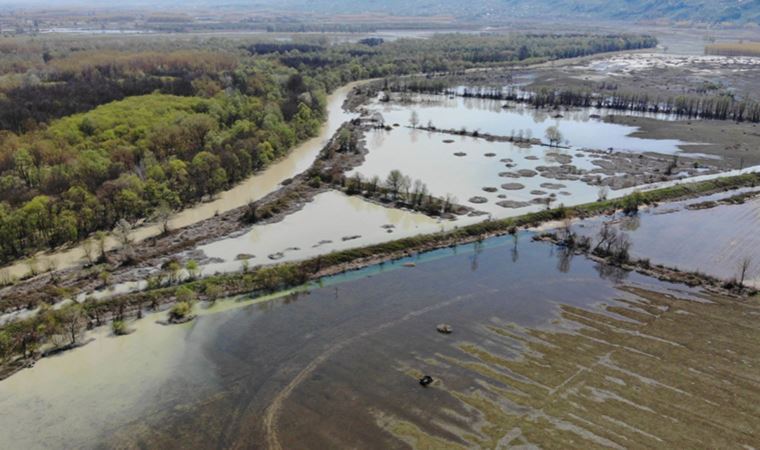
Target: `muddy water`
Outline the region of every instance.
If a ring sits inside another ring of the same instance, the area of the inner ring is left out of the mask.
[[[186,352],[197,332],[193,326],[167,327],[156,324],[150,317],[133,324],[134,333],[123,338],[111,337],[106,329],[100,330],[94,335],[94,341],[74,351],[41,360],[33,367],[0,383],[0,428],[0,448],[80,448],[93,447],[97,442],[98,432],[111,433],[128,419],[150,413],[167,396],[183,395],[187,390],[200,391],[213,384],[213,372],[203,372],[203,354]],[[182,366],[182,373],[176,372]]]
[[[460,130],[463,126],[468,130],[503,136],[520,135],[546,140],[545,135],[547,129],[552,126],[557,126],[563,137],[563,142],[577,148],[590,148],[604,150],[612,148],[617,151],[650,152],[669,154],[680,152],[679,145],[685,144],[678,140],[661,140],[637,138],[629,136],[638,129],[635,127],[605,122],[599,118],[593,118],[592,115],[606,116],[608,111],[589,108],[561,112],[562,117],[555,117],[557,113],[537,110],[526,105],[510,104],[510,108],[503,108],[505,102],[496,100],[458,97],[450,98],[443,96],[423,95],[416,98],[413,104],[386,103],[374,102],[369,109],[381,113],[387,124],[409,125],[412,110],[418,113],[420,125],[425,126],[430,122],[437,128]],[[664,119],[668,116],[658,115],[653,118]]]
[[[593,163],[599,154],[583,150],[588,148],[602,150],[612,148],[618,151],[670,153],[678,153],[681,141],[632,138],[628,135],[637,128],[604,122],[590,116],[606,112],[588,109],[563,112],[564,117],[558,118],[525,106],[512,104],[508,109],[502,108],[503,102],[494,100],[436,96],[418,96],[413,104],[372,102],[369,110],[381,114],[386,124],[400,124],[391,130],[372,130],[368,135],[369,152],[364,163],[352,172],[367,177],[377,176],[384,179],[391,170],[398,169],[413,179],[419,179],[427,184],[430,191],[436,196],[453,195],[459,202],[499,217],[513,216],[545,207],[543,200],[551,196],[553,205],[586,203],[597,199],[598,189],[578,179],[558,180],[542,176],[537,169],[541,166],[558,168],[566,163],[587,172],[600,168]],[[413,111],[417,113],[422,125],[431,124],[439,128],[477,130],[494,135],[531,137],[543,139],[548,126],[558,126],[570,148],[559,149],[542,146],[519,146],[506,142],[490,142],[480,139],[410,129],[406,127]],[[598,174],[603,179],[608,175]]]
[[[319,135],[301,144],[290,152],[286,157],[272,165],[261,173],[253,175],[231,189],[220,194],[213,200],[184,210],[176,214],[170,221],[170,227],[177,228],[187,226],[212,217],[216,214],[237,208],[260,198],[277,189],[283,181],[302,172],[310,166],[324,145],[344,122],[351,119],[353,115],[343,110],[342,106],[348,94],[357,83],[353,83],[336,90],[328,97],[327,112],[327,122],[322,126]],[[73,266],[82,262],[85,256],[80,246],[73,248],[39,255],[37,263],[38,270],[48,268],[51,264],[59,269]],[[132,239],[137,242],[156,235],[160,232],[158,226],[149,224],[138,228],[132,234]],[[19,277],[26,275],[29,271],[27,264],[20,262],[2,269],[4,273],[10,276]],[[119,244],[113,239],[108,239],[107,248],[114,248]]]
[[[220,240],[198,248],[208,257],[220,262],[205,265],[203,270],[207,273],[222,271],[238,270],[241,263],[236,261],[238,255],[253,255],[249,261],[251,265],[301,259],[353,247],[364,246],[387,240],[393,240],[452,227],[449,223],[441,222],[424,215],[381,206],[366,201],[358,197],[347,196],[338,192],[330,191],[318,195],[301,210],[276,223],[254,227],[243,235]]]
[[[413,179],[423,180],[432,194],[441,197],[450,194],[456,197],[458,202],[499,217],[521,214],[533,210],[545,209],[545,204],[508,208],[496,204],[504,200],[529,203],[535,199],[546,198],[552,194],[556,196],[555,206],[561,203],[570,204],[583,203],[596,200],[598,189],[578,180],[555,180],[542,177],[535,169],[539,166],[560,166],[559,162],[550,153],[557,153],[573,158],[573,164],[580,168],[592,169],[589,160],[575,156],[579,152],[535,146],[524,148],[505,142],[492,142],[469,137],[457,137],[418,130],[404,129],[395,129],[389,132],[384,130],[372,130],[368,136],[369,153],[364,163],[352,172],[367,178],[378,175],[382,181],[391,170],[398,169]],[[469,200],[475,197],[484,197],[488,202],[475,204]],[[520,170],[533,171],[526,177],[516,173]],[[561,185],[548,188],[540,185],[547,183]],[[505,190],[502,185],[515,183],[515,186]],[[442,142],[453,138],[452,144]]]
[[[438,379],[435,386],[472,391],[481,388],[479,379],[448,363],[429,360],[432,355],[453,355],[461,342],[475,342],[506,356],[520,354],[520,347],[506,345],[485,332],[484,326],[515,324],[526,327],[552,327],[561,304],[596,310],[603,305],[637,298],[620,284],[666,289],[672,294],[690,297],[694,294],[639,277],[600,269],[584,259],[568,260],[546,245],[529,242],[530,235],[522,233],[515,244],[511,237],[492,239],[480,244],[433,252],[414,259],[416,268],[401,267],[406,260],[328,279],[310,291],[256,304],[225,302],[189,325],[166,327],[153,324],[154,317],[138,323],[139,332],[119,339],[100,335],[88,346],[42,362],[0,383],[0,432],[4,448],[109,448],[113,446],[167,448],[249,447],[316,448],[336,447],[389,448],[404,447],[404,442],[383,430],[385,418],[409,421],[422,429],[452,438],[453,430],[478,432],[471,412],[436,388],[422,389],[415,378],[423,369]],[[455,335],[437,335],[435,325],[442,322],[453,324]],[[459,428],[443,427],[440,415],[430,416],[432,410],[443,412]]]
[[[711,209],[689,210],[688,205],[735,195],[742,190],[719,194],[680,202],[669,203],[641,211],[636,217],[626,217],[622,215],[584,220],[573,227],[578,234],[596,238],[603,223],[610,223],[615,229],[628,235],[632,244],[631,255],[635,258],[650,259],[651,263],[664,265],[690,271],[697,271],[724,279],[738,277],[739,263],[747,257],[754,261],[747,274],[748,283],[760,287],[760,236],[757,232],[760,228],[760,199],[755,198],[739,205],[722,205]]]
[[[240,271],[245,266],[251,267],[306,259],[336,251],[371,245],[417,235],[449,230],[453,227],[475,222],[479,218],[465,218],[455,221],[436,220],[425,215],[409,211],[386,207],[335,191],[329,191],[317,195],[300,210],[275,223],[255,226],[245,231],[195,248],[180,255],[183,259],[194,259],[200,264],[199,275],[203,276]],[[97,291],[79,293],[76,298],[80,302],[89,297],[100,299],[145,289],[148,281],[142,280],[119,283]],[[0,316],[0,324],[36,313],[36,311],[20,310]],[[160,273],[160,267],[152,267],[151,273]],[[188,274],[181,273],[180,278]]]

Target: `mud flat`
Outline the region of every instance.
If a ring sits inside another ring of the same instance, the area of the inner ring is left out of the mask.
[[[702,158],[702,162],[718,166],[723,169],[729,169],[752,166],[760,164],[760,124],[744,123],[736,123],[729,121],[708,120],[680,121],[660,121],[641,117],[619,116],[612,116],[605,120],[638,127],[637,131],[633,132],[631,136],[647,139],[659,139],[665,137],[677,139],[687,139],[692,142],[699,142],[704,144],[683,144],[679,146],[688,152],[707,154],[709,159]]]

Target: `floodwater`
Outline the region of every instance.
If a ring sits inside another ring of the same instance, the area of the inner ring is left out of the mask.
[[[253,256],[249,261],[250,265],[306,259],[321,254],[422,234],[430,233],[453,227],[449,223],[439,221],[425,215],[382,206],[368,202],[359,197],[349,196],[333,190],[317,195],[312,202],[307,203],[302,209],[286,217],[282,221],[266,225],[255,226],[242,235],[220,240],[198,247],[207,257],[218,261],[204,266],[205,273],[224,272],[241,269],[238,255]]]
[[[687,205],[729,197],[753,189],[743,189],[677,202],[668,203],[643,210],[635,216],[629,217],[619,214],[613,217],[601,217],[584,220],[573,225],[573,230],[582,235],[596,238],[603,223],[610,223],[617,230],[627,234],[632,244],[630,255],[637,259],[648,259],[653,263],[688,271],[697,271],[727,280],[739,276],[739,265],[746,258],[753,260],[747,274],[747,283],[760,288],[760,233],[760,198],[755,197],[742,204],[732,205],[722,205],[709,209],[689,210]]]
[[[251,176],[231,189],[221,193],[211,201],[199,204],[178,213],[171,219],[169,226],[176,229],[190,225],[212,217],[216,214],[238,208],[263,197],[277,189],[284,180],[295,176],[309,168],[326,143],[343,123],[351,119],[354,115],[343,110],[342,106],[349,92],[358,83],[352,83],[334,91],[328,98],[327,111],[327,120],[316,137],[304,142],[291,151],[286,157],[275,163],[262,172]],[[83,261],[85,257],[80,245],[72,248],[38,255],[37,268],[44,269],[53,266],[59,269],[75,266]],[[148,224],[133,230],[132,241],[140,241],[161,233],[157,224]],[[26,275],[30,268],[22,261],[2,269],[7,276],[20,277]],[[118,244],[115,239],[108,239],[107,248],[116,248]]]
[[[679,153],[684,142],[673,139],[660,140],[630,137],[639,128],[630,126],[606,122],[591,115],[607,116],[610,111],[591,108],[579,108],[560,112],[563,117],[555,117],[556,113],[536,109],[527,105],[488,99],[468,98],[456,96],[452,98],[439,95],[421,95],[413,97],[414,102],[409,104],[374,102],[369,109],[382,115],[387,124],[409,125],[412,110],[418,113],[420,125],[425,126],[430,122],[437,128],[459,130],[463,127],[468,130],[502,136],[519,135],[536,138],[546,141],[545,134],[548,127],[557,126],[563,137],[563,142],[575,148],[590,148],[604,150],[611,148],[617,151],[644,152],[654,152],[666,154]],[[614,111],[615,115],[630,114],[624,111]],[[668,117],[663,115],[651,115],[655,118],[664,119]],[[503,108],[506,103],[510,108]]]
[[[397,169],[409,177],[423,181],[433,195],[440,197],[450,194],[456,197],[457,202],[491,214],[495,217],[504,217],[542,209],[546,204],[533,205],[516,208],[505,208],[496,204],[504,200],[528,203],[537,198],[545,198],[553,193],[557,196],[553,206],[561,204],[578,204],[596,200],[599,188],[578,180],[556,180],[543,177],[535,170],[539,166],[557,166],[561,165],[551,154],[562,154],[574,158],[573,162],[578,168],[593,169],[588,162],[574,156],[578,152],[535,146],[523,148],[508,142],[489,142],[483,139],[469,137],[451,136],[410,129],[395,129],[389,132],[384,130],[372,130],[368,136],[369,153],[364,163],[349,174],[360,173],[365,179],[376,175],[383,181],[392,170]],[[529,170],[534,172],[526,176],[504,177],[502,173],[516,174],[518,170]],[[488,202],[476,204],[469,200],[475,197],[484,197]],[[502,185],[516,183],[515,188],[504,189]],[[442,143],[446,139],[453,139],[454,143]],[[494,188],[494,192],[487,192],[483,188]],[[506,163],[501,160],[508,159],[512,161]]]
[[[471,343],[507,358],[519,358],[524,349],[493,334],[489,328],[514,326],[548,330],[556,328],[562,308],[578,308],[616,319],[641,298],[630,289],[643,287],[688,299],[700,298],[693,290],[603,268],[583,259],[562,255],[549,245],[531,242],[529,233],[521,233],[517,239],[502,237],[476,244],[441,250],[331,278],[305,292],[296,292],[268,301],[221,301],[190,324],[178,326],[155,325],[155,315],[136,323],[137,333],[116,339],[101,332],[90,345],[46,360],[0,383],[0,448],[101,448],[124,447],[180,448],[238,447],[301,448],[405,448],[407,426],[456,441],[485,433],[477,413],[446,391],[472,395],[486,390],[484,378],[455,363],[463,343]],[[425,372],[438,380],[426,390],[416,381]],[[455,334],[447,336],[435,332],[438,323],[452,323]],[[618,305],[617,313],[606,312],[604,305]],[[418,264],[413,268],[401,267],[410,260]]]
[[[386,124],[400,124],[391,130],[373,130],[368,133],[369,152],[364,163],[353,171],[366,178],[377,176],[383,181],[390,171],[397,169],[412,178],[424,181],[435,196],[453,195],[459,202],[498,217],[512,216],[547,207],[541,200],[553,196],[552,205],[594,202],[598,196],[598,188],[579,179],[559,180],[545,177],[535,169],[541,166],[558,168],[569,163],[585,173],[601,168],[593,163],[600,156],[585,149],[672,154],[679,153],[682,141],[634,138],[629,135],[638,128],[609,123],[590,115],[606,113],[593,109],[563,110],[564,118],[555,118],[546,112],[513,103],[509,109],[502,108],[504,102],[495,100],[425,95],[416,97],[413,104],[372,102],[369,112],[381,114]],[[417,130],[406,127],[414,110],[418,115],[420,124],[425,126],[429,123],[440,129],[468,130],[502,136],[523,136],[543,139],[548,126],[557,126],[564,137],[566,148],[551,148],[543,146],[520,146],[507,142],[490,142],[483,139]],[[511,203],[506,207],[496,204],[505,200]],[[608,175],[598,174],[603,179]]]

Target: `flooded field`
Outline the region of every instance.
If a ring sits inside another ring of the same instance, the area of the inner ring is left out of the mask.
[[[89,346],[39,362],[36,366],[0,383],[0,434],[5,448],[189,448],[230,447],[493,448],[510,445],[606,447],[652,446],[715,447],[756,444],[760,438],[753,422],[759,412],[760,382],[753,368],[760,363],[754,350],[760,342],[757,300],[741,302],[705,297],[697,291],[601,267],[582,258],[568,259],[547,244],[533,243],[525,232],[516,241],[507,237],[435,252],[325,280],[318,286],[268,301],[222,301],[189,324],[169,327],[154,324],[155,316],[137,323],[138,333],[118,339],[100,334]],[[417,379],[426,373],[435,379],[427,389],[420,386]],[[453,335],[436,333],[438,323],[452,324]],[[414,260],[416,268],[401,267]]]
[[[679,145],[684,143],[678,140],[634,138],[629,135],[636,131],[636,127],[603,122],[599,116],[607,116],[610,111],[593,108],[583,108],[560,112],[537,110],[527,105],[509,103],[497,100],[459,97],[450,98],[438,95],[422,95],[413,97],[414,102],[409,104],[392,102],[387,103],[373,102],[369,109],[382,115],[387,124],[409,125],[412,110],[418,113],[420,126],[424,126],[431,122],[436,128],[459,130],[463,127],[471,131],[478,130],[482,133],[504,136],[518,136],[538,138],[545,141],[545,134],[548,127],[556,126],[563,136],[562,143],[577,148],[589,148],[605,150],[611,147],[617,151],[644,152],[653,152],[671,154],[680,152]],[[670,120],[668,115],[650,115],[653,119]],[[640,114],[615,111],[615,114]],[[509,107],[503,108],[506,103]]]
[[[508,142],[489,142],[483,139],[467,137],[452,137],[453,143],[443,143],[449,136],[419,130],[397,129],[390,132],[379,130],[371,131],[368,138],[369,153],[364,164],[354,171],[367,178],[376,175],[384,179],[390,171],[397,169],[414,179],[419,179],[426,183],[430,192],[437,196],[453,195],[459,203],[499,217],[541,209],[547,205],[541,200],[553,194],[557,197],[555,203],[582,203],[596,200],[598,187],[591,186],[579,180],[556,180],[542,177],[536,169],[540,166],[559,166],[558,158],[573,158],[573,154],[565,150],[554,150],[550,152],[546,148],[538,146],[523,148]],[[473,203],[470,199],[482,197],[486,202]],[[589,166],[587,161],[574,161],[579,165]]]
[[[746,257],[753,261],[747,275],[747,283],[760,287],[760,235],[756,232],[760,227],[760,198],[756,197],[742,204],[722,205],[707,209],[691,210],[688,206],[712,200],[719,200],[736,195],[743,190],[729,192],[685,201],[669,203],[644,210],[634,217],[617,216],[588,219],[574,225],[572,229],[581,235],[593,237],[597,235],[603,223],[609,223],[618,230],[627,234],[632,244],[631,255],[638,259],[649,259],[653,263],[688,271],[699,271],[726,280],[739,276],[739,265]]]
[[[208,272],[238,270],[244,255],[252,265],[281,261],[299,260],[347,248],[370,245],[379,242],[398,239],[418,234],[435,232],[454,226],[449,222],[436,220],[422,214],[382,206],[368,202],[359,197],[349,196],[332,190],[318,195],[301,210],[276,223],[254,227],[242,235],[221,240],[199,247],[210,263],[203,268]]]
[[[369,152],[364,163],[352,172],[367,178],[374,176],[384,179],[390,171],[397,169],[414,179],[424,181],[435,196],[454,195],[459,202],[500,218],[543,208],[548,204],[577,204],[596,201],[600,183],[619,188],[659,181],[665,167],[636,167],[635,154],[650,152],[666,155],[682,154],[679,141],[635,138],[630,136],[638,128],[604,122],[598,114],[605,112],[592,109],[563,112],[564,117],[555,117],[545,112],[514,104],[508,109],[502,108],[503,102],[493,100],[436,96],[421,96],[414,104],[373,103],[370,110],[381,114],[386,124],[403,125],[389,130],[372,130],[367,137]],[[468,136],[458,136],[404,127],[414,112],[423,126],[429,123],[440,129],[463,129],[500,136],[544,139],[548,127],[556,126],[563,136],[563,148],[494,141]],[[674,171],[684,176],[694,176],[707,170],[687,165]],[[612,151],[626,156],[610,156]],[[666,166],[673,158],[667,157]]]

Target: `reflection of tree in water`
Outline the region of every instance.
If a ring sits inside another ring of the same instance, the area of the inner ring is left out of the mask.
[[[636,215],[631,215],[623,217],[619,222],[619,226],[621,230],[630,231],[636,231],[640,227],[641,223],[641,219],[639,215],[635,214]]]
[[[571,262],[575,253],[571,248],[565,247],[559,247],[556,255],[558,260],[557,264],[557,268],[561,273],[565,273],[569,272],[571,266]]]
[[[512,262],[515,263],[519,260],[518,239],[518,234],[516,233],[512,234],[513,244],[511,251],[511,254]]]
[[[483,252],[484,246],[483,241],[478,240],[473,244],[474,252],[470,259],[471,261],[471,267],[470,267],[473,272],[477,270],[479,266],[479,261],[478,263],[479,255]]]
[[[299,292],[292,292],[287,295],[282,299],[282,303],[288,305],[286,304],[291,304],[297,302],[301,297],[301,293]]]
[[[382,147],[385,141],[387,131],[383,130],[375,130],[370,133],[372,146],[373,148],[377,148]]]
[[[600,278],[614,282],[619,283],[625,280],[629,276],[629,271],[616,266],[603,263],[595,264],[595,267],[599,274]]]
[[[415,128],[410,130],[409,129],[409,134],[410,142],[413,144],[417,144],[420,131],[421,130],[419,130]]]

